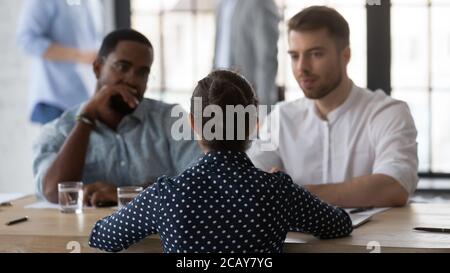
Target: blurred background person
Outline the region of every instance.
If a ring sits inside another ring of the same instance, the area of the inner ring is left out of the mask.
[[[218,4],[216,11],[216,34],[214,64],[214,68],[231,69],[240,73],[248,79],[252,84],[256,91],[258,99],[260,105],[272,105],[276,103],[279,98],[275,80],[277,75],[278,65],[277,57],[278,51],[277,45],[279,37],[279,31],[278,26],[280,19],[278,8],[273,0],[221,0]]]
[[[86,100],[95,89],[95,79],[92,75],[91,65],[95,58],[104,32],[103,27],[102,4],[101,0],[48,0],[44,1],[34,0],[25,0],[19,20],[17,34],[17,42],[22,51],[33,57],[31,71],[28,107],[31,121],[37,123],[44,124],[60,116],[65,110]]]

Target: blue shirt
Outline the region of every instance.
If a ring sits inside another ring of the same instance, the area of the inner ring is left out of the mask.
[[[29,110],[31,114],[38,103],[45,103],[65,110],[79,104],[88,99],[90,93],[85,84],[79,72],[77,64],[70,62],[44,60],[43,55],[51,44],[56,43],[62,46],[94,51],[98,50],[103,34],[95,23],[87,0],[80,0],[80,5],[69,5],[70,1],[60,0],[26,0],[21,13],[17,33],[17,44],[24,52],[33,57],[29,91]]]
[[[119,251],[153,233],[159,233],[163,244],[164,252],[236,252],[240,253],[271,252],[281,252],[288,231],[297,231],[311,233],[320,238],[333,238],[348,235],[352,230],[352,223],[347,213],[343,210],[324,203],[299,186],[293,183],[289,176],[281,172],[273,174],[266,173],[256,168],[244,153],[218,152],[208,153],[195,164],[176,177],[161,176],[157,182],[137,196],[134,200],[114,214],[97,222],[92,230],[89,242],[90,246],[108,251]]]
[[[175,140],[171,133],[172,125],[180,119],[171,116],[173,105],[150,99],[144,99],[132,114],[125,116],[119,124],[115,132],[101,122],[97,122],[97,127],[91,133],[84,168],[82,182],[86,184],[102,181],[118,186],[127,185],[141,185],[155,181],[157,177],[164,174],[171,175],[176,175],[183,171],[190,163],[194,163],[201,155],[200,148],[194,140]],[[33,170],[37,186],[38,195],[42,196],[43,188],[43,179],[49,167],[55,159],[61,147],[72,130],[76,123],[76,115],[81,111],[82,105],[64,113],[59,119],[42,126],[41,133],[33,145],[34,155]]]
[[[217,47],[217,53],[215,67],[225,69],[230,68],[231,64],[230,60],[231,56],[231,42],[232,22],[234,13],[238,0],[222,0],[220,4],[219,18],[219,25],[220,27],[218,32]]]

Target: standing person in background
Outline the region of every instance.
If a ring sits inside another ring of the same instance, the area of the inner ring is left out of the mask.
[[[255,88],[258,99],[260,105],[274,105],[278,100],[278,93],[276,85],[276,78],[278,66],[277,56],[278,52],[277,45],[279,34],[278,24],[280,20],[279,12],[276,5],[273,0],[221,0],[216,11],[217,23],[215,47],[214,68],[232,69],[240,73],[248,79]]]
[[[30,89],[29,110],[32,122],[44,124],[58,117],[66,110],[88,99],[95,86],[95,79],[92,75],[92,64],[96,57],[98,48],[103,37],[103,19],[101,9],[102,4],[100,0],[81,0],[77,1],[49,0],[44,1],[34,0],[25,0],[21,14],[17,34],[17,42],[20,48],[27,54],[33,57]]]

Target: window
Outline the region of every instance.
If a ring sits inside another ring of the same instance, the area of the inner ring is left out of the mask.
[[[131,4],[132,8],[132,26],[146,35],[153,43],[155,50],[155,61],[153,65],[149,82],[147,96],[163,100],[172,103],[179,103],[187,110],[190,102],[190,97],[197,82],[211,71],[214,51],[215,24],[214,9],[214,1],[196,1],[188,0],[184,1],[164,0],[133,0]]]
[[[419,171],[425,173],[450,173],[450,111],[448,107],[450,100],[450,26],[447,22],[450,11],[450,2],[442,0],[393,0],[391,11],[392,63],[392,96],[407,102],[414,117],[418,132],[419,154]]]

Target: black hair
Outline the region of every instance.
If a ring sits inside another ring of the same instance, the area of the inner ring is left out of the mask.
[[[248,147],[250,143],[249,136],[256,126],[257,118],[257,101],[254,90],[249,82],[242,76],[234,72],[225,70],[217,70],[212,72],[206,77],[198,82],[198,84],[193,93],[191,100],[191,113],[194,117],[195,121],[201,120],[202,129],[208,121],[214,117],[205,117],[204,113],[204,109],[211,105],[215,105],[221,108],[223,115],[223,122],[221,128],[214,128],[214,130],[223,129],[222,133],[223,139],[217,139],[207,140],[203,135],[203,131],[201,132],[202,140],[202,145],[211,150],[225,151],[244,152]],[[245,112],[244,120],[245,128],[237,128],[240,123],[237,118],[241,117],[238,113],[234,112],[232,117],[233,119],[234,128],[228,128],[228,130],[234,130],[232,140],[226,138],[227,134],[227,115],[229,119],[230,117],[226,111],[227,106],[241,106],[245,108],[248,106],[253,106],[254,111]],[[195,109],[194,104],[194,98],[200,98],[202,103],[201,109]],[[240,129],[244,129],[245,135],[244,140],[238,136]]]
[[[144,35],[139,32],[132,29],[120,29],[111,32],[103,39],[98,55],[99,58],[102,59],[107,58],[110,53],[114,51],[118,43],[122,41],[132,41],[140,43],[148,47],[151,51],[153,56],[153,47],[151,43]]]

